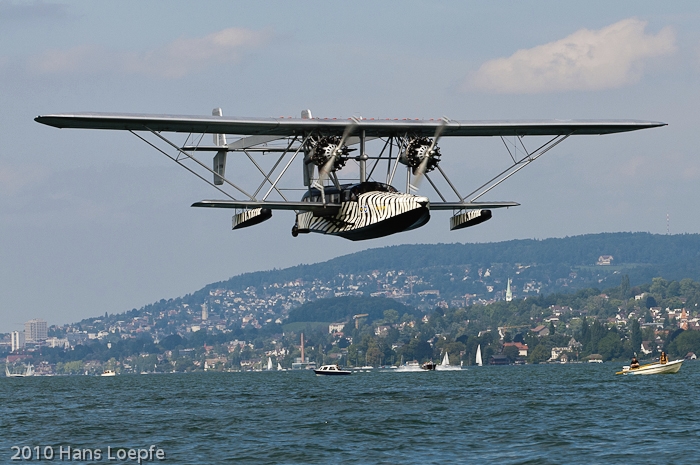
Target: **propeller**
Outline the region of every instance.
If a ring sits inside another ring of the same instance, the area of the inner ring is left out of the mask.
[[[413,190],[417,191],[421,181],[426,172],[429,163],[434,153],[434,150],[440,137],[449,121],[448,117],[443,117],[441,120],[441,124],[437,127],[431,143],[419,165],[415,168],[413,181],[409,186],[409,190]]]
[[[330,174],[331,173],[337,157],[349,136],[355,131],[359,123],[358,119],[354,117],[350,118],[354,123],[347,125],[341,139],[324,165],[319,170],[319,176],[313,185],[320,190],[323,204],[325,204],[325,193],[323,184]]]

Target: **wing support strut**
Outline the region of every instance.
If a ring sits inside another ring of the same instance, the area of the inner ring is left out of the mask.
[[[180,160],[179,156],[175,157],[165,151],[137,133],[133,129],[128,131],[141,140],[179,165],[206,183],[210,185],[223,194],[233,200],[235,200],[235,198],[227,192],[186,165]],[[208,170],[214,173],[214,170],[209,169],[207,166],[198,161],[198,164],[202,165]],[[186,157],[195,160],[195,158],[190,156],[185,153]],[[178,154],[184,153],[178,147]],[[162,139],[167,141],[171,145],[166,139],[159,135],[158,136]],[[235,188],[237,187],[230,184]]]
[[[226,183],[252,200],[256,199],[245,191],[224,177],[218,175],[218,173],[207,165],[192,155],[184,151],[179,147],[163,136],[158,132],[146,127],[147,130],[172,147],[178,152],[176,153],[183,155],[186,159],[190,159],[201,166],[202,168],[221,179],[222,183]],[[180,156],[174,158],[165,152],[131,131],[131,132],[141,139],[145,141],[164,154],[189,171],[195,174],[202,179],[204,178],[187,167],[187,166],[180,162]],[[221,191],[214,183],[204,179],[208,184],[213,186]]]
[[[262,200],[265,201],[280,180],[304,146],[308,139],[309,139],[310,135],[307,135],[305,139],[302,144],[298,147],[282,171],[275,180],[271,187],[264,196]],[[291,147],[292,143],[296,140],[296,135],[292,141],[291,141],[288,147]]]
[[[509,149],[510,156],[514,160],[513,164],[491,179],[467,195],[466,197],[470,197],[470,202],[474,202],[522,169],[553,148],[573,134],[573,132],[561,135],[554,137],[529,154],[526,150],[526,155],[517,161]]]

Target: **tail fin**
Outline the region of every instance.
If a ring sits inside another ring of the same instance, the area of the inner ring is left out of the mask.
[[[226,159],[228,148],[225,134],[213,134],[213,141],[214,145],[225,148],[217,152],[213,160],[214,182],[215,185],[222,185],[224,180],[225,174]],[[212,116],[222,116],[222,108],[215,108],[212,112]]]

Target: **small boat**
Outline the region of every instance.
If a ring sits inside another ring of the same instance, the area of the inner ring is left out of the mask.
[[[268,357],[267,370],[272,372],[273,366],[272,362],[271,357]]]
[[[449,361],[449,357],[447,352],[445,352],[445,354],[441,364],[436,366],[435,370],[444,371],[457,371],[461,370],[461,366],[451,366]]]
[[[399,366],[396,370],[398,372],[420,372],[424,371],[421,367],[419,363],[420,362],[413,360],[415,361],[410,361],[405,363],[405,364]]]
[[[116,374],[114,370],[112,370],[106,369],[108,370],[104,370],[104,372],[99,376],[107,377],[116,376]]]
[[[663,364],[658,362],[641,366],[637,368],[630,368],[630,366],[623,366],[623,370],[616,373],[626,375],[628,374],[633,375],[665,374],[676,373],[679,371],[684,360],[681,359]]]
[[[424,370],[432,371],[436,369],[437,364],[435,364],[432,360],[428,362],[426,362],[420,367]]]
[[[277,367],[277,371],[285,371],[279,362],[278,361]]]
[[[476,365],[478,366],[482,366],[483,364],[481,352],[481,347],[479,343],[476,354]]]
[[[348,370],[341,370],[338,365],[324,365],[319,368],[314,370],[316,375],[350,375],[352,372]]]

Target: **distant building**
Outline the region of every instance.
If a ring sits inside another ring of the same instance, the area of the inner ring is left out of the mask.
[[[601,255],[596,263],[596,265],[603,266],[611,265],[614,259],[612,255]]]
[[[64,349],[68,349],[70,346],[70,344],[67,338],[62,338],[52,337],[46,339],[46,345],[49,347],[54,348],[59,347]]]
[[[25,329],[24,333],[26,342],[36,343],[41,342],[46,340],[48,336],[47,326],[47,322],[43,320],[39,319],[33,319],[25,323]]]
[[[564,362],[568,361],[568,357],[567,355],[565,361],[562,357],[566,355],[566,353],[570,351],[569,347],[553,347],[551,350],[551,356],[549,360],[550,361],[554,361],[559,360]]]
[[[332,334],[337,332],[341,332],[343,331],[346,324],[347,323],[333,323],[329,325],[329,334]]]
[[[391,327],[387,325],[382,325],[377,327],[375,330],[375,335],[381,337],[386,337]]]
[[[507,285],[506,293],[505,296],[505,300],[508,302],[512,301],[513,297],[511,289],[511,282],[512,282],[511,278],[508,278]]]
[[[507,343],[503,343],[503,348],[512,346],[517,348],[518,350],[518,356],[523,357],[527,357],[528,355],[528,346],[525,344],[518,342],[511,342]]]
[[[25,335],[24,331],[13,331],[11,334],[11,351],[14,352],[18,350],[24,349],[25,345]]]
[[[534,333],[539,337],[541,337],[546,336],[550,334],[549,328],[546,326],[542,325],[538,325],[538,326],[530,330]]]
[[[201,319],[202,321],[203,322],[207,320],[208,320],[208,308],[206,303],[203,303],[201,307],[202,307]]]
[[[510,361],[507,356],[501,355],[492,355],[489,360],[489,364],[492,365],[509,365]]]

